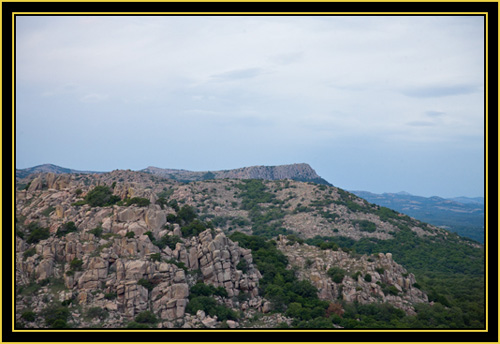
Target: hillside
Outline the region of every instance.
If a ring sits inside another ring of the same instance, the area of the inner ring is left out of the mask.
[[[300,181],[312,182],[332,186],[327,181],[323,179],[307,164],[306,163],[296,164],[273,166],[254,166],[228,170],[196,172],[183,170],[169,169],[163,169],[155,167],[149,167],[140,171],[167,178],[185,182],[198,181],[214,179],[256,179],[275,180],[290,179]]]
[[[138,328],[145,327],[174,328],[262,328],[285,327],[312,328],[480,328],[484,326],[484,251],[482,246],[384,207],[377,206],[339,188],[295,180],[218,179],[183,183],[148,173],[117,170],[100,174],[66,174],[42,173],[19,181],[16,193],[16,327],[72,327]]]
[[[81,173],[85,174],[98,173],[102,172],[88,171],[82,171],[66,168],[51,164],[44,164],[28,168],[22,169],[16,169],[16,180],[24,178],[30,175],[30,174],[43,173],[65,174],[72,173]]]
[[[484,209],[484,199],[480,198],[469,198],[463,197],[452,199],[446,199],[439,197],[426,197],[416,196],[406,193],[390,193],[376,194],[364,191],[350,191],[355,194],[367,200],[372,203],[390,208],[418,219],[446,229],[484,244],[484,222],[485,218]]]

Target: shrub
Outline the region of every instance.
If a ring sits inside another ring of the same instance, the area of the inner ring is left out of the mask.
[[[106,310],[100,307],[93,307],[88,309],[85,315],[85,318],[89,320],[92,319],[99,318],[97,319],[103,320],[107,318],[109,314],[108,313]]]
[[[245,260],[247,259],[241,259],[239,263],[237,264],[236,268],[244,273],[246,273],[248,270],[249,266],[247,261]]]
[[[34,222],[33,222],[28,225],[28,230],[30,230],[30,234],[28,236],[26,240],[26,242],[30,244],[37,243],[42,240],[44,240],[50,237],[50,232],[48,228],[44,228],[40,227],[38,223]]]
[[[117,293],[115,292],[111,292],[109,293],[105,293],[104,297],[108,300],[112,300],[116,299],[117,295]]]
[[[36,313],[35,313],[32,311],[24,311],[21,316],[21,318],[29,322],[33,322],[34,321],[36,317]]]
[[[161,254],[159,253],[154,253],[150,254],[150,257],[151,261],[160,261],[161,259]]]
[[[101,237],[101,236],[103,232],[103,228],[100,226],[97,227],[89,231],[89,233],[90,233],[97,237]]]
[[[76,271],[81,271],[83,265],[83,261],[79,259],[75,258],[70,262],[70,266],[71,270]]]
[[[342,281],[346,273],[346,271],[340,268],[336,267],[332,267],[327,271],[328,277],[329,275],[333,282],[338,283],[342,283]]]
[[[196,236],[207,229],[206,225],[202,222],[196,219],[195,219],[187,225],[180,228],[184,237],[187,237]]]
[[[126,328],[149,328],[151,327],[146,324],[142,323],[138,323],[134,321],[132,321],[127,324]]]
[[[126,201],[126,205],[128,206],[132,205],[136,205],[140,207],[145,207],[150,205],[150,200],[146,199],[147,198],[133,197],[135,198],[127,199]]]
[[[67,307],[62,306],[53,304],[48,306],[42,311],[42,315],[48,328],[65,328],[69,327],[67,323],[68,318],[70,313]]]
[[[152,281],[142,278],[137,282],[137,284],[142,286],[149,290],[147,291],[152,291],[154,289],[155,285]]]
[[[34,247],[27,249],[23,254],[24,259],[25,259],[34,255],[35,253],[36,255],[36,249]]]
[[[130,231],[128,232],[127,232],[125,236],[126,238],[130,238],[130,239],[135,237],[135,232],[131,231]]]
[[[88,192],[84,199],[86,203],[93,207],[100,207],[107,206],[115,204],[120,200],[120,196],[113,195],[113,191],[107,186],[96,186],[95,188]]]
[[[372,281],[372,277],[371,275],[367,273],[364,277],[364,279],[366,282],[370,282]]]
[[[71,232],[76,232],[77,230],[77,228],[73,220],[62,225],[58,230],[56,234],[59,237],[65,236],[67,234]]]
[[[359,227],[360,231],[369,232],[371,233],[376,231],[376,227],[375,223],[372,222],[367,220],[351,220],[352,224]]]
[[[134,320],[138,323],[141,324],[156,324],[158,321],[157,317],[150,311],[143,311],[136,316]]]

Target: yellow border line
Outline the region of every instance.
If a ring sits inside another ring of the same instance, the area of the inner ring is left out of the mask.
[[[326,15],[357,15],[362,16],[369,15],[378,16],[382,15],[391,16],[396,16],[404,14],[408,15],[445,15],[450,16],[450,12],[371,12],[54,12],[13,12],[12,15],[47,15],[56,16],[72,14],[91,15],[114,15],[118,16],[135,14],[133,15],[167,15],[165,14],[174,15],[218,15],[222,16],[227,15]],[[483,15],[487,16],[488,12],[456,12],[452,15]]]
[[[359,15],[399,15],[403,14],[422,15],[430,15],[441,14],[451,16],[464,14],[485,15],[485,122],[486,130],[488,125],[488,12],[221,12],[90,12],[12,12],[12,131],[14,135],[15,104],[15,15],[47,15],[58,16],[70,14],[80,14],[105,15],[109,14],[118,15],[134,14],[139,15],[150,14],[161,15],[170,14],[174,15],[185,14],[195,15],[199,14],[208,15],[223,15],[276,14],[285,15],[289,14],[304,15],[318,14],[323,15],[337,14],[342,15],[354,14]],[[486,321],[484,330],[464,329],[450,330],[434,329],[408,329],[402,330],[394,329],[355,329],[351,330],[345,329],[316,329],[312,330],[302,329],[212,329],[207,330],[199,329],[168,329],[169,332],[197,332],[201,333],[208,332],[309,332],[333,332],[337,333],[362,332],[378,333],[387,332],[425,332],[429,333],[442,332],[456,333],[460,332],[477,333],[488,332],[488,302],[485,302]],[[57,332],[147,332],[164,332],[160,329],[140,330],[115,329],[91,330],[76,329],[66,330],[54,330],[43,330],[48,333]],[[13,256],[12,271],[12,294],[13,306],[15,303],[15,222],[12,240]],[[488,239],[487,232],[489,228],[485,225],[485,278],[486,290],[485,301],[488,301],[488,266],[487,245]],[[487,206],[488,194],[488,143],[488,133],[485,129],[485,151],[486,155],[485,164],[486,179],[485,184],[486,189],[485,194]],[[20,332],[33,333],[35,330],[15,330],[15,305],[12,309],[12,333]],[[15,202],[15,176],[13,172],[13,184],[12,195]],[[25,2],[65,2],[65,0],[42,1],[33,0]],[[15,152],[13,135],[12,159],[14,171],[14,156]],[[182,2],[209,2],[204,0],[193,1],[187,0],[178,0]],[[453,1],[449,0],[443,0],[443,2],[471,2],[468,0]],[[12,212],[13,219],[15,216],[15,203],[14,201]],[[18,2],[14,0],[0,0],[0,2]],[[250,2],[269,2],[266,0],[253,0]],[[336,2],[328,0],[314,0],[320,2]],[[491,2],[498,3],[498,0],[487,0],[483,2]],[[228,2],[232,0],[217,0],[214,2]],[[159,0],[152,0],[152,2],[170,2]],[[102,2],[98,0],[91,0],[85,2]],[[108,0],[112,2],[124,2],[117,0]],[[280,2],[290,2],[285,0],[274,0]],[[301,0],[292,0],[291,2],[303,2]],[[236,0],[236,2],[248,2],[244,0]],[[353,0],[345,0],[349,2],[360,2]],[[392,1],[382,1],[372,0],[379,2],[394,2]],[[133,0],[126,0],[125,2],[136,2]],[[0,5],[0,17],[3,10]],[[0,255],[0,273],[2,260]],[[421,2],[436,2],[430,0]],[[0,306],[3,304],[0,296]],[[0,161],[0,175],[2,166]],[[486,224],[488,216],[486,211]],[[87,342],[74,342],[78,344]],[[0,234],[0,245],[2,243]],[[0,67],[0,77],[2,72]],[[0,183],[0,193],[2,188]],[[0,276],[0,286],[2,280]]]

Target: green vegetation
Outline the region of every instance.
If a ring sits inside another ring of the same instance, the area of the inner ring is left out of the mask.
[[[84,319],[88,321],[95,319],[104,320],[109,316],[108,311],[101,307],[90,307],[86,312],[84,316]]]
[[[242,191],[238,196],[242,200],[240,209],[244,210],[248,210],[249,217],[252,225],[252,231],[254,235],[258,235],[267,238],[271,238],[281,234],[291,234],[291,232],[285,229],[282,221],[286,214],[287,213],[275,205],[282,205],[282,201],[277,200],[275,195],[267,191],[267,188],[262,180],[243,180],[243,184],[236,184],[236,187]],[[260,205],[264,203],[270,203],[272,204],[266,208],[264,208]]]
[[[62,225],[57,231],[56,236],[59,237],[65,236],[67,234],[72,232],[76,232],[78,230],[73,220]]]
[[[48,228],[43,228],[37,223],[39,222],[31,222],[27,227],[29,233],[26,239],[27,244],[32,244],[37,243],[42,240],[48,239],[50,236],[50,232]]]
[[[100,207],[109,206],[115,204],[120,201],[120,197],[112,194],[114,193],[111,188],[102,184],[101,186],[96,186],[95,188],[88,192],[84,199],[85,203],[93,207]]]
[[[70,311],[67,307],[56,304],[51,304],[42,310],[41,314],[45,321],[45,325],[49,328],[70,328],[69,324],[67,322],[70,315]]]
[[[329,237],[328,240],[335,242],[340,246],[348,248],[359,254],[376,254],[380,252],[391,252],[395,261],[402,265],[416,276],[419,288],[428,294],[430,300],[445,306],[445,308],[419,308],[425,312],[426,321],[422,323],[423,317],[420,313],[417,319],[423,328],[432,327],[441,320],[440,325],[449,328],[456,328],[457,324],[463,324],[463,328],[474,328],[483,327],[485,323],[484,264],[484,250],[470,246],[454,234],[419,237],[403,223],[399,223],[400,231],[394,233],[394,239],[386,240],[371,238],[363,238],[357,241],[346,237]],[[386,295],[394,294],[398,291],[387,287],[383,290]],[[377,273],[384,274],[384,268],[377,268]],[[451,313],[455,318],[451,320]]]
[[[368,232],[372,233],[376,231],[376,227],[375,223],[372,222],[367,220],[352,220],[351,223],[355,226],[357,226],[360,230],[361,231]]]
[[[332,279],[333,282],[338,283],[342,283],[344,276],[345,278],[346,272],[346,271],[338,267],[331,267],[327,272],[328,276]]]
[[[88,232],[99,238],[99,236],[100,238],[103,232],[103,228],[101,226],[97,226],[99,227],[95,227]]]
[[[213,296],[226,297],[229,295],[224,287],[216,287],[202,283],[197,283],[190,289],[189,302],[186,308],[186,313],[195,314],[198,310],[202,310],[207,314],[211,316],[217,316],[219,321],[230,320],[238,320],[239,317],[237,313],[224,305],[218,303]]]
[[[41,214],[45,216],[49,216],[55,209],[55,207],[51,206],[47,207],[44,211],[43,210]]]
[[[153,290],[156,285],[157,284],[153,281],[147,279],[142,278],[140,278],[137,284],[142,286],[144,287],[150,292]]]
[[[123,200],[123,204],[127,206],[136,205],[140,207],[146,207],[150,205],[150,200],[145,198],[135,197],[132,198]]]
[[[134,318],[134,321],[129,322],[126,327],[127,328],[150,328],[158,323],[158,318],[150,311],[144,311],[140,313]]]
[[[309,281],[305,280],[299,281],[293,270],[287,270],[286,267],[288,263],[287,257],[277,249],[273,240],[267,241],[263,238],[258,236],[249,236],[239,232],[235,232],[230,237],[231,240],[239,242],[239,246],[251,249],[255,264],[262,275],[260,282],[260,294],[271,301],[273,309],[280,312],[287,312],[286,314],[301,320],[312,320],[319,317],[323,317],[328,306],[328,302],[319,300],[317,294],[317,290]]]
[[[25,321],[32,322],[36,319],[36,313],[35,313],[32,311],[24,311],[21,316],[21,318],[25,320]]]
[[[70,262],[70,269],[73,271],[80,271],[82,270],[83,262],[82,260],[75,258]]]

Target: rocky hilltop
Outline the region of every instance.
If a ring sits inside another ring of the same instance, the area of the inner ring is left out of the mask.
[[[289,179],[293,180],[314,182],[319,184],[330,185],[327,181],[323,179],[312,169],[310,165],[304,163],[296,164],[273,166],[254,166],[228,170],[196,172],[183,170],[167,169],[163,169],[155,167],[149,167],[140,171],[164,177],[181,181],[199,181],[213,179],[257,179],[274,180]]]
[[[19,179],[24,178],[32,174],[41,173],[67,174],[70,173],[99,173],[101,172],[85,171],[81,171],[63,167],[51,164],[45,164],[39,165],[33,167],[22,169],[16,169],[16,180]]]
[[[64,174],[42,173],[20,180],[16,192],[16,327],[83,328],[93,327],[116,328],[130,327],[193,328],[351,327],[357,324],[354,313],[348,310],[356,305],[380,305],[397,318],[416,315],[420,306],[433,304],[413,273],[395,261],[391,252],[356,253],[333,242],[332,237],[350,241],[374,240],[392,240],[400,236],[440,241],[453,240],[448,232],[367,202],[341,189],[313,183],[288,180],[226,179],[197,181],[186,184],[149,173],[118,170],[100,174]]]

